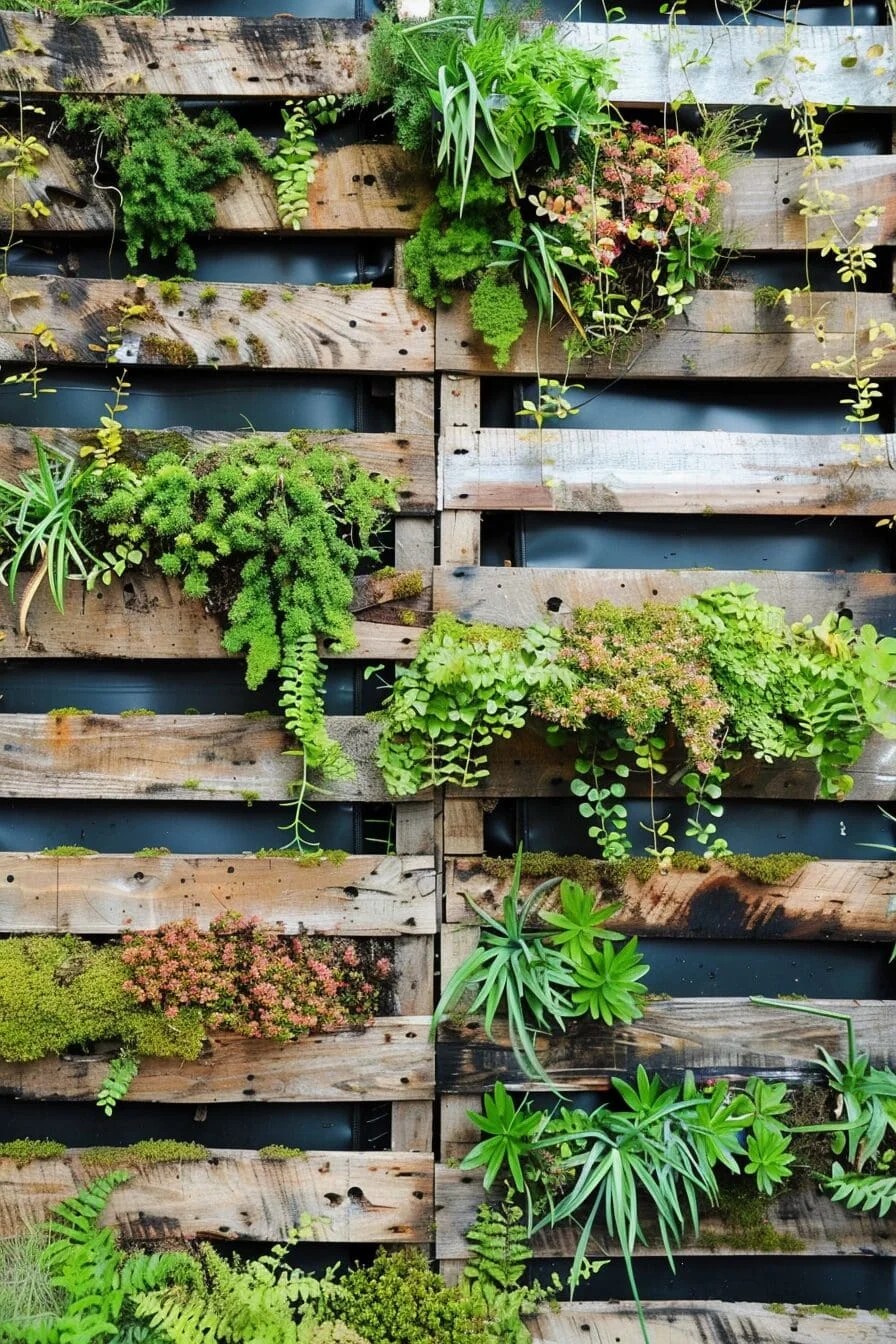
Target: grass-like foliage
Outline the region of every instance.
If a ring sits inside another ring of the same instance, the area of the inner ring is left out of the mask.
[[[122,15],[138,15],[162,16],[169,12],[169,0],[45,0],[41,10],[47,13],[72,22],[88,17],[100,17]],[[22,12],[32,12],[34,7],[26,0],[4,0],[3,8],[11,11]]]

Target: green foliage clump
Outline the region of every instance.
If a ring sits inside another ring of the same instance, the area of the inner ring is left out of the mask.
[[[101,137],[103,155],[116,173],[120,192],[128,263],[138,267],[142,253],[153,259],[170,258],[179,273],[191,275],[197,263],[187,237],[213,226],[216,208],[209,189],[226,178],[239,173],[246,162],[263,162],[263,150],[256,139],[221,108],[190,115],[173,99],[156,93],[97,100],[66,95],[61,98],[67,129]]]
[[[754,856],[737,853],[727,853],[721,857],[726,866],[749,880],[766,885],[774,885],[785,882],[814,860],[814,856],[798,852],[781,852],[763,856]]]
[[[171,850],[163,846],[148,846],[135,851],[133,856],[139,858],[150,858],[167,856],[171,854]]]
[[[139,15],[162,16],[169,12],[168,0],[45,0],[43,11],[74,23],[83,18],[97,16]],[[33,8],[26,0],[4,0],[4,8],[15,12],[32,12]]]
[[[258,1150],[258,1156],[264,1160],[273,1161],[282,1161],[303,1159],[307,1156],[303,1149],[280,1144],[268,1144]]]
[[[209,1150],[199,1143],[167,1139],[157,1140],[142,1140],[126,1146],[99,1146],[83,1150],[81,1157],[85,1166],[109,1171],[134,1165],[152,1165],[181,1162],[192,1162],[206,1160],[209,1156]]]
[[[35,1327],[58,1315],[64,1304],[64,1296],[60,1290],[54,1287],[44,1266],[44,1257],[52,1235],[45,1226],[38,1226],[11,1237],[0,1239],[0,1323],[0,1340],[4,1339],[3,1329],[15,1326]]]
[[[493,270],[486,270],[479,280],[470,302],[470,315],[473,328],[480,333],[485,343],[493,348],[495,365],[499,368],[505,367],[509,360],[511,348],[522,334],[527,320],[527,313],[518,282],[512,278],[501,280]]]
[[[84,857],[94,855],[98,852],[93,849],[77,844],[62,844],[57,846],[44,848],[40,852],[41,856],[54,857]]]
[[[408,288],[417,300],[434,309],[438,303],[450,304],[459,283],[477,275],[494,260],[494,238],[498,236],[518,240],[522,233],[522,221],[518,210],[509,208],[506,189],[495,184],[485,173],[474,173],[471,179],[463,216],[458,215],[459,191],[445,178],[437,185],[434,202],[424,212],[417,233],[405,243],[404,261]]]
[[[23,1167],[35,1161],[50,1160],[60,1157],[65,1153],[67,1147],[64,1143],[48,1140],[38,1140],[23,1138],[0,1143],[0,1160],[13,1161],[17,1167]]]

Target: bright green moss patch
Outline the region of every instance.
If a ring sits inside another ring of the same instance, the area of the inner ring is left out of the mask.
[[[155,717],[157,712],[148,708],[132,708],[121,711],[119,717],[123,718],[140,717]]]
[[[159,292],[162,302],[166,305],[171,305],[178,304],[181,299],[181,284],[175,279],[159,281]]]
[[[286,859],[301,866],[311,868],[318,867],[326,863],[337,865],[344,863],[348,857],[347,851],[332,849],[323,849],[311,852],[301,852],[293,849],[287,850],[275,848],[261,848],[255,852],[255,857],[262,859]]]
[[[93,849],[80,845],[72,844],[62,844],[57,846],[45,848],[39,852],[42,856],[53,857],[84,857],[94,855],[98,852]]]
[[[809,863],[815,861],[815,856],[794,852],[782,852],[760,857],[756,857],[744,854],[731,854],[724,857],[723,862],[731,869],[749,880],[768,885],[785,882]]]
[[[195,367],[198,363],[198,357],[195,350],[185,341],[173,338],[167,338],[152,333],[142,338],[142,353],[161,362],[179,367]]]
[[[162,846],[156,847],[145,847],[134,852],[134,857],[141,858],[150,858],[167,856],[171,854],[171,849]]]
[[[145,1140],[123,1146],[101,1146],[85,1150],[82,1155],[83,1164],[92,1168],[109,1171],[134,1164],[149,1165],[184,1161],[189,1162],[206,1160],[209,1156],[209,1149],[198,1143],[164,1139],[160,1140]]]
[[[240,302],[241,306],[250,310],[257,311],[264,307],[268,301],[268,292],[264,289],[251,289],[247,288],[242,291]]]
[[[61,1157],[66,1151],[66,1145],[56,1141],[23,1138],[0,1143],[0,1159],[12,1161],[20,1168],[36,1161],[51,1160]]]
[[[718,1214],[725,1226],[724,1233],[701,1231],[697,1245],[708,1250],[724,1249],[737,1251],[797,1253],[804,1250],[804,1242],[791,1233],[779,1232],[769,1220],[769,1214],[774,1202],[752,1187],[731,1182],[720,1186]]]
[[[650,857],[632,857],[609,862],[578,855],[560,855],[551,851],[524,854],[522,872],[525,877],[542,880],[552,877],[566,877],[585,886],[600,886],[621,894],[627,879],[631,878],[645,884],[660,871],[658,861]],[[813,856],[795,852],[785,852],[758,857],[742,854],[729,854],[712,861],[688,850],[680,850],[671,857],[671,869],[675,871],[708,872],[712,862],[718,862],[751,881],[770,886],[786,881],[813,860]],[[482,858],[480,862],[483,873],[496,879],[510,879],[514,868],[514,858]]]
[[[48,717],[58,718],[69,717],[76,717],[91,716],[94,712],[92,709],[72,706],[54,708],[48,711]]]
[[[296,1159],[303,1159],[307,1156],[303,1149],[279,1144],[268,1144],[258,1150],[258,1156],[266,1160],[275,1161],[284,1161]]]

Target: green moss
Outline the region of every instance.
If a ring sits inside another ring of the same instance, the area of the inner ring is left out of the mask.
[[[869,1313],[881,1319],[888,1320],[891,1314],[887,1308],[881,1307],[869,1308]]]
[[[416,626],[417,622],[417,613],[409,609],[405,609],[401,611],[399,619],[402,625],[410,627]]]
[[[209,1149],[198,1143],[167,1139],[157,1140],[150,1139],[123,1146],[100,1146],[84,1150],[82,1154],[84,1165],[96,1169],[108,1171],[132,1165],[153,1165],[166,1163],[203,1161],[209,1158]]]
[[[774,309],[777,305],[780,295],[780,291],[776,286],[770,285],[764,285],[755,287],[753,296],[755,307],[768,310]]]
[[[331,849],[324,849],[311,852],[302,852],[295,850],[287,850],[272,848],[263,848],[255,851],[255,857],[262,859],[285,859],[304,867],[318,867],[325,863],[336,865],[340,865],[346,861],[348,855],[346,851]]]
[[[265,709],[259,709],[244,713],[243,718],[248,721],[257,721],[271,719],[273,716],[269,710]]]
[[[228,335],[217,338],[215,344],[232,351],[237,351],[239,347],[239,341],[234,335]]]
[[[334,293],[342,295],[347,302],[350,296],[356,292],[370,290],[373,285],[369,282],[364,283],[348,284],[331,284],[323,286]]]
[[[804,1249],[804,1243],[792,1234],[779,1232],[769,1221],[769,1214],[774,1202],[742,1179],[720,1183],[718,1215],[726,1226],[723,1233],[701,1231],[697,1245],[712,1250],[722,1248],[739,1251],[797,1253]]]
[[[520,339],[528,317],[519,284],[515,280],[500,277],[495,270],[486,270],[481,277],[470,299],[470,317],[473,328],[480,333],[484,342],[492,348],[495,366],[500,369],[508,364],[512,347]]]
[[[66,1151],[66,1145],[57,1141],[22,1138],[0,1143],[0,1159],[12,1161],[20,1168],[36,1161],[51,1160],[61,1157]]]
[[[809,863],[814,861],[814,856],[796,852],[782,852],[760,857],[756,857],[744,854],[730,854],[725,856],[723,860],[727,866],[745,878],[766,885],[772,885],[785,882]]]
[[[270,1144],[258,1149],[258,1156],[264,1160],[277,1161],[285,1161],[295,1159],[306,1159],[306,1154],[303,1149],[296,1147],[291,1147],[280,1144]]]
[[[838,1319],[847,1319],[855,1317],[857,1313],[855,1309],[835,1304],[797,1304],[795,1308],[797,1315],[802,1317],[809,1316],[826,1316]]]
[[[600,881],[600,861],[578,855],[562,856],[551,851],[524,853],[522,861],[522,872],[525,877],[542,880],[554,877],[566,877],[587,887]],[[514,858],[493,858],[483,857],[480,862],[481,869],[488,876],[497,879],[509,879],[513,874],[515,863]]]
[[[250,807],[256,802],[260,800],[260,795],[259,791],[246,789],[240,791],[240,796]]]
[[[119,717],[125,718],[136,717],[156,717],[156,711],[151,709],[138,707],[121,711]]]
[[[73,844],[62,844],[57,846],[44,848],[40,851],[41,855],[51,857],[84,857],[96,854],[96,850],[81,845]]]
[[[164,280],[159,282],[159,292],[162,302],[167,305],[174,305],[180,303],[181,299],[181,284],[176,280]]]
[[[241,306],[250,310],[256,311],[261,309],[268,303],[268,291],[264,289],[247,289],[242,290],[240,301]]]
[[[156,847],[145,847],[134,852],[133,857],[144,858],[161,857],[170,855],[171,851],[169,848],[162,846]]]
[[[783,1304],[777,1302],[767,1303],[767,1310],[773,1313],[781,1315],[786,1314],[786,1309]]]
[[[264,367],[271,364],[271,356],[269,348],[262,338],[252,333],[245,338],[250,357],[250,364],[254,367]]]
[[[91,709],[71,706],[54,708],[48,711],[48,717],[58,718],[69,717],[79,717],[90,716],[95,712]]]
[[[67,305],[71,302],[71,296],[70,292],[66,290],[62,290],[56,294],[56,298],[59,303]]]
[[[218,291],[216,286],[212,285],[207,285],[199,292],[199,303],[207,305],[213,304],[218,299]]]
[[[180,787],[184,789],[193,790],[198,790],[200,787],[200,782],[198,779],[190,778],[183,781],[182,782]]]
[[[141,353],[160,362],[179,367],[194,367],[198,365],[198,357],[195,350],[183,340],[163,337],[153,333],[142,338]]]

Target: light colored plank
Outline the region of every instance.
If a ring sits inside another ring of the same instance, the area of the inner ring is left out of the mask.
[[[772,435],[708,431],[578,430],[574,427],[553,430],[489,429],[467,432],[449,429],[442,437],[439,453],[442,507],[447,510],[515,510],[659,513],[876,516],[896,512],[896,435],[887,435],[881,451],[887,465],[859,469],[843,449],[844,435]]]
[[[450,860],[451,855],[481,855],[484,847],[483,826],[483,810],[481,802],[476,799],[472,800],[445,798],[443,812],[443,842],[445,859],[448,866],[446,875],[454,888],[456,882]],[[451,917],[446,906],[446,919]],[[450,889],[446,886],[446,898]]]
[[[622,902],[622,907],[609,926],[631,936],[738,939],[810,939],[892,941],[896,938],[896,861],[822,861],[812,861],[785,880],[766,884],[749,880],[722,863],[707,863],[704,873],[677,870],[655,875],[644,882],[628,876],[621,893],[604,886],[601,900]],[[509,880],[488,876],[478,858],[450,860],[446,867],[444,916],[447,923],[477,923],[466,896],[491,914],[499,915]],[[556,890],[548,895],[540,909],[557,909],[559,900]],[[537,879],[523,878],[520,895],[524,899],[537,884]],[[599,864],[594,866],[594,889],[600,893]]]
[[[413,803],[400,803],[395,806],[395,825],[394,846],[395,852],[402,855],[433,854],[435,847],[434,807],[430,804]]]
[[[814,366],[822,359],[836,357],[852,346],[858,313],[857,351],[861,361],[871,354],[867,331],[872,321],[892,320],[892,299],[886,295],[863,293],[855,300],[838,293],[813,295],[814,312],[826,304],[827,344],[821,347],[811,330],[796,331],[786,326],[784,310],[757,308],[752,291],[699,291],[681,317],[671,318],[661,331],[647,333],[631,352],[613,359],[595,357],[570,363],[562,342],[572,327],[560,320],[552,331],[539,330],[534,320],[528,323],[505,368],[496,370],[491,353],[469,323],[469,299],[463,294],[437,315],[436,367],[444,371],[512,376],[540,374],[562,378],[568,374],[572,380],[630,375],[638,378],[789,379],[831,378],[829,372]],[[896,343],[874,343],[885,351],[875,366],[875,377],[896,376]],[[790,312],[799,317],[807,312],[805,298],[797,298]]]
[[[809,1186],[779,1196],[770,1209],[768,1221],[775,1231],[798,1237],[803,1244],[803,1255],[866,1255],[892,1256],[896,1253],[896,1220],[852,1213]],[[437,1255],[453,1260],[468,1260],[470,1252],[463,1233],[471,1226],[482,1198],[481,1172],[465,1172],[436,1165]],[[536,1255],[571,1256],[578,1238],[578,1228],[559,1228],[534,1237],[532,1244]],[[724,1237],[727,1229],[717,1213],[707,1212],[701,1218],[701,1233]],[[647,1246],[636,1245],[635,1256],[658,1256],[666,1254],[658,1237],[654,1235]],[[709,1250],[689,1237],[674,1256],[708,1255]],[[608,1239],[595,1237],[589,1254],[615,1253],[613,1243]],[[640,1224],[649,1238],[654,1228],[646,1217]],[[736,1255],[761,1255],[767,1252],[736,1250]],[[715,1254],[732,1254],[721,1247]],[[802,1332],[795,1337],[802,1342]]]
[[[279,1103],[407,1100],[428,1102],[434,1095],[434,1050],[428,1041],[428,1016],[380,1018],[368,1028],[312,1035],[293,1042],[280,1042],[214,1033],[196,1062],[170,1058],[145,1058],[123,1102],[202,1104],[245,1101]],[[0,1061],[0,1097],[23,1100],[93,1101],[107,1072],[112,1049],[108,1053],[47,1058],[25,1064]]]
[[[127,282],[68,279],[59,277],[18,277],[5,287],[13,318],[0,332],[0,361],[32,361],[34,341],[29,332],[40,321],[54,332],[58,351],[40,349],[42,364],[106,364],[107,327],[120,323],[128,305],[147,302],[154,305],[145,316],[129,318],[114,362],[142,366],[282,369],[392,373],[431,371],[433,364],[433,332],[430,314],[398,289],[273,285],[253,288],[268,295],[263,306],[256,308],[243,304],[244,285],[221,284],[214,304],[201,304],[200,296],[205,286],[195,281],[182,284],[180,305],[161,306],[156,284],[146,286],[145,296]]]
[[[372,236],[406,235],[416,230],[431,193],[430,179],[418,161],[395,145],[345,145],[321,154],[313,183],[309,191],[308,212],[301,226],[302,235],[346,234]],[[93,163],[71,158],[58,144],[52,144],[36,178],[15,182],[15,235],[110,232],[116,222],[114,194],[93,185]],[[273,178],[258,165],[247,164],[240,175],[227,179],[210,190],[215,204],[214,230],[243,233],[294,234],[279,218]],[[51,213],[33,220],[20,214],[23,201],[42,201]],[[11,223],[9,186],[0,189],[0,224],[6,227]]]
[[[810,614],[819,620],[829,609],[850,613],[857,624],[872,622],[883,633],[889,633],[896,619],[896,575],[887,573],[797,572],[767,570],[648,569],[474,568],[439,566],[434,569],[433,610],[450,610],[466,621],[484,621],[513,627],[545,621],[566,625],[573,610],[604,600],[636,607],[649,600],[675,604],[686,596],[731,583],[746,583],[756,587],[759,600],[782,606],[794,622]]]
[[[9,797],[137,798],[174,799],[181,801],[238,800],[248,791],[261,800],[285,800],[296,777],[296,759],[282,753],[293,748],[294,740],[285,736],[279,719],[256,720],[238,716],[160,716],[128,718],[109,716],[0,715],[0,794]],[[372,758],[380,727],[363,717],[328,718],[328,728],[357,767],[354,780],[318,782],[318,800],[388,801],[388,795]]]
[[[430,937],[400,938],[396,941],[393,956],[397,1010],[406,1016],[431,1015],[433,1008],[434,957],[434,943]],[[426,914],[427,922],[436,915],[434,890]]]
[[[402,514],[433,514],[435,505],[435,454],[431,433],[421,429],[392,434],[349,433],[334,429],[305,431],[310,441],[353,456],[366,471],[383,475],[398,482],[398,493]],[[35,465],[34,436],[59,451],[75,455],[83,444],[96,442],[96,432],[90,429],[50,428],[27,429],[4,425],[0,429],[0,476],[8,480]],[[126,459],[144,460],[156,452],[176,446],[185,450],[231,445],[247,438],[245,433],[194,430],[187,427],[155,431],[144,431],[125,427],[123,431],[123,454]],[[396,392],[403,383],[417,379],[396,380]]]
[[[393,1102],[391,1109],[391,1135],[390,1150],[401,1152],[413,1152],[431,1154],[433,1145],[433,1105],[431,1101],[415,1102],[402,1102]]]
[[[477,377],[448,373],[441,376],[440,409],[440,418],[443,435],[458,430],[478,430],[481,423],[481,380]]]
[[[480,540],[481,520],[478,512],[445,511],[441,518],[441,546],[440,553],[442,565],[457,565],[474,566],[480,564]]]
[[[431,376],[398,378],[395,385],[395,416],[396,434],[405,437],[422,437],[428,441],[432,450],[434,446],[433,437],[435,433],[435,378]],[[424,333],[432,327],[434,319],[430,318],[423,326]]]
[[[135,1166],[133,1178],[114,1192],[101,1221],[117,1228],[124,1239],[155,1240],[176,1237],[280,1242],[306,1211],[321,1217],[313,1226],[312,1240],[322,1242],[426,1243],[432,1216],[432,1159],[417,1154],[308,1152],[303,1159],[266,1160],[249,1150],[213,1150],[207,1161]],[[54,1204],[75,1194],[97,1173],[76,1149],[53,1162],[36,1162],[18,1170],[10,1163],[0,1215],[0,1237],[7,1237],[44,1218]]]
[[[577,1018],[567,1033],[537,1040],[538,1056],[560,1089],[586,1090],[605,1083],[608,1075],[632,1075],[639,1064],[670,1079],[690,1068],[704,1081],[707,1077],[740,1080],[760,1071],[793,1082],[818,1078],[817,1051],[819,1045],[842,1058],[846,1048],[845,1027],[839,1022],[800,1013],[752,1005],[747,998],[671,998],[646,1003],[643,1019],[611,1029]],[[532,1085],[517,1065],[503,1028],[495,1023],[493,1044],[475,1018],[456,1025],[446,1021],[439,1029],[439,1076],[441,1091],[470,1095],[492,1086],[497,1078],[519,1091]],[[892,1067],[896,1061],[896,1023],[890,1003],[859,1000],[819,1000],[825,1006],[853,1017],[859,1048],[869,1050],[875,1063]],[[470,932],[462,926],[444,926],[442,946],[451,966],[458,962],[462,948],[475,945],[475,937],[463,941],[458,935]]]
[[[758,1344],[871,1344],[892,1344],[893,1321],[862,1310],[849,1312],[845,1317],[829,1315],[822,1309],[781,1304],[773,1310],[763,1303],[708,1301],[652,1301],[644,1303],[644,1313],[652,1344]],[[561,1303],[553,1310],[547,1308],[526,1322],[534,1344],[643,1344],[643,1336],[634,1305],[622,1303]]]
[[[158,928],[163,923],[188,917],[204,928],[228,909],[256,915],[266,923],[280,925],[282,932],[354,937],[396,937],[415,942],[436,932],[436,885],[432,857],[348,856],[342,863],[307,866],[292,859],[194,855],[147,857],[106,854],[76,858],[7,853],[0,855],[0,932],[65,932],[94,935]]]
[[[284,15],[267,18],[172,17],[168,19],[118,18],[113,26],[91,19],[73,28],[51,16],[7,15],[0,26],[0,43],[8,49],[0,68],[0,87],[35,92],[60,92],[64,77],[76,69],[85,93],[133,93],[135,74],[141,91],[216,98],[310,97],[325,92],[344,94],[362,88],[366,78],[364,26],[358,22],[303,20]],[[790,47],[759,27],[677,26],[673,42],[667,25],[564,24],[560,29],[566,41],[589,50],[604,50],[612,35],[617,63],[613,102],[655,107],[687,95],[709,104],[771,105],[796,99],[886,110],[892,106],[892,59],[867,58],[868,47],[879,43],[889,52],[889,28],[863,27],[856,45],[845,28],[799,26]],[[845,69],[841,60],[858,55],[856,67]],[[691,54],[683,71],[681,49]]]
[[[221,659],[230,657],[221,647],[222,621],[207,611],[203,603],[185,598],[180,584],[157,571],[146,575],[134,571],[108,587],[99,585],[89,592],[82,583],[69,583],[64,612],[57,610],[45,585],[41,589],[29,610],[26,637],[18,635],[19,614],[10,607],[8,589],[0,590],[0,631],[3,635],[2,653],[7,659],[77,657],[176,659]],[[397,597],[404,575],[356,578],[352,608],[357,614],[354,628],[355,646],[335,655],[322,642],[321,651],[326,658],[373,660],[380,657],[405,661],[413,657],[431,607],[429,569],[423,573],[423,591],[418,597]],[[408,625],[401,619],[409,611],[422,626]]]

